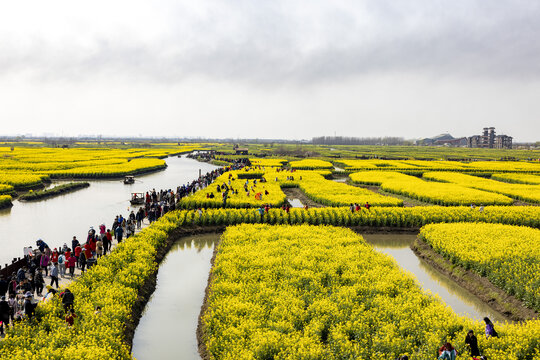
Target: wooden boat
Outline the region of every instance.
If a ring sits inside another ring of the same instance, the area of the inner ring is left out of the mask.
[[[132,184],[136,181],[135,180],[134,176],[125,176],[124,181],[123,179],[124,184]]]
[[[139,205],[144,204],[145,200],[145,194],[143,193],[131,193],[131,198],[130,203],[133,205]]]

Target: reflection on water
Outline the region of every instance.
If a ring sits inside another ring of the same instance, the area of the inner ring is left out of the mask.
[[[451,279],[433,268],[423,260],[419,259],[409,247],[416,237],[415,235],[401,234],[367,234],[363,236],[366,241],[375,247],[375,249],[393,257],[401,268],[415,275],[422,288],[436,294],[458,314],[471,317],[480,320],[485,316],[497,321],[504,321],[502,315],[496,312],[467,290],[458,285]]]
[[[219,238],[219,234],[207,234],[185,238],[175,244],[161,264],[158,273],[156,289],[145,309],[142,317],[134,335],[132,352],[134,357],[140,360],[149,359],[178,359],[183,360],[200,358],[198,354],[196,332],[199,316],[210,269],[210,263],[214,246]]]
[[[290,204],[293,208],[303,208],[304,206],[300,200],[298,199],[288,199],[288,200]]]
[[[75,234],[78,239],[86,239],[86,235],[90,226],[97,226],[102,223],[110,227],[115,216],[119,214],[128,215],[131,209],[129,201],[131,192],[145,192],[152,189],[173,189],[198,177],[199,168],[203,174],[219,167],[206,163],[202,163],[192,159],[172,157],[166,159],[168,166],[164,171],[143,175],[136,176],[136,183],[131,185],[124,185],[121,179],[111,180],[89,180],[91,186],[74,192],[35,202],[20,202],[15,200],[11,209],[0,210],[0,264],[10,262],[12,258],[22,256],[22,248],[29,245],[35,246],[36,239],[41,238],[52,247],[59,247],[64,243],[70,244],[72,238]]]

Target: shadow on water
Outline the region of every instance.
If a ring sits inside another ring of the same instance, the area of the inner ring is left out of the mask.
[[[422,260],[418,258],[414,252],[410,249],[410,245],[415,239],[417,235],[403,234],[364,234],[363,238],[377,250],[393,257],[401,268],[411,273],[415,276],[422,288],[436,294],[449,306],[458,314],[480,320],[485,316],[497,321],[504,321],[503,316],[495,311],[469,291],[463,288],[445,275],[441,273]]]
[[[139,360],[150,359],[178,359],[183,360],[200,358],[198,352],[196,334],[196,329],[210,269],[210,263],[213,253],[214,246],[219,239],[219,234],[205,234],[185,238],[175,243],[161,264],[158,273],[156,290],[147,304],[134,336],[132,355]]]

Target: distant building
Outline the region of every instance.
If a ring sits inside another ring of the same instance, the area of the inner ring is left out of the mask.
[[[467,146],[470,148],[485,148],[508,149],[512,149],[512,137],[505,135],[496,135],[494,127],[483,128],[483,135],[474,135],[467,138]]]
[[[447,134],[443,134],[430,138],[425,138],[417,141],[417,145],[432,146],[457,146],[455,147],[463,146],[467,146],[467,139],[463,137],[461,138],[454,138],[451,134],[445,133]]]
[[[236,155],[248,155],[249,151],[248,148],[240,148],[238,144],[236,144],[233,146],[233,150],[234,150]]]

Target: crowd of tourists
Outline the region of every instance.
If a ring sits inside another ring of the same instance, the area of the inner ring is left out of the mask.
[[[127,219],[120,215],[116,216],[111,227],[107,228],[104,223],[100,225],[96,231],[93,226],[89,228],[86,238],[82,243],[75,235],[70,242],[56,247],[51,246],[41,239],[37,239],[35,249],[31,246],[25,248],[24,265],[6,279],[3,275],[0,275],[0,334],[4,333],[4,328],[11,322],[19,321],[24,318],[32,319],[38,303],[49,301],[55,296],[59,296],[62,300],[66,314],[66,323],[73,323],[75,314],[72,310],[73,302],[73,294],[67,289],[59,292],[59,279],[73,279],[77,269],[81,274],[96,264],[99,259],[111,251],[115,239],[118,243],[135,234],[135,227],[141,228],[144,211],[141,207],[136,215],[132,210]]]
[[[112,251],[114,241],[120,243],[125,239],[135,234],[137,230],[142,228],[144,219],[151,223],[157,220],[167,212],[175,209],[180,199],[210,185],[215,179],[226,171],[240,169],[246,164],[239,162],[232,166],[216,169],[191,182],[177,187],[176,192],[170,189],[157,191],[153,189],[145,194],[144,204],[137,211],[133,210],[125,218],[122,214],[116,216],[110,228],[103,224],[99,225],[96,230],[93,226],[89,228],[86,239],[82,242],[74,235],[70,244],[64,243],[60,246],[55,247],[48,244],[42,239],[38,239],[34,249],[31,245],[25,249],[24,266],[6,278],[0,274],[0,335],[4,333],[4,328],[9,324],[27,318],[32,320],[37,304],[42,301],[48,301],[55,296],[61,297],[66,313],[66,321],[68,325],[72,325],[76,316],[72,308],[73,304],[73,295],[68,289],[58,292],[60,286],[59,282],[63,279],[73,279],[77,269],[81,274],[96,264],[101,257]]]

